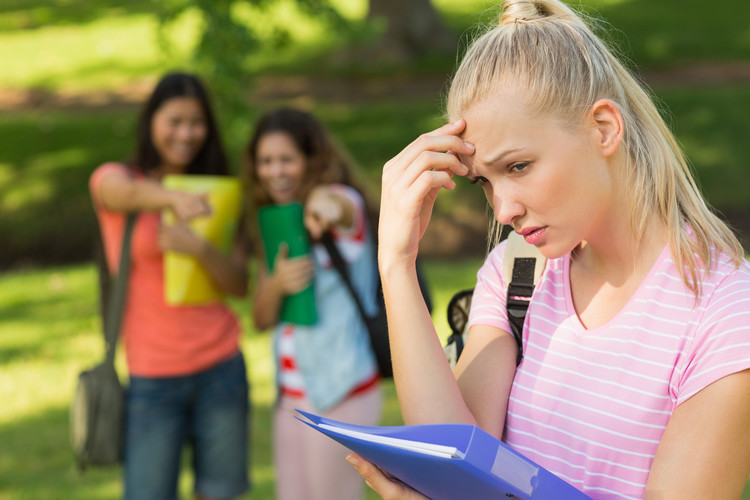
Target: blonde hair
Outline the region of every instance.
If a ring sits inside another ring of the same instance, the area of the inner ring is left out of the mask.
[[[631,227],[637,242],[641,240],[651,217],[656,214],[668,228],[671,253],[686,285],[700,297],[702,269],[709,273],[717,252],[726,252],[738,267],[743,254],[741,245],[732,230],[706,205],[678,143],[659,113],[650,95],[591,29],[583,18],[558,0],[504,0],[498,25],[488,30],[471,44],[452,81],[448,95],[447,112],[452,122],[474,104],[485,99],[502,86],[526,90],[529,102],[540,115],[557,118],[571,124],[580,123],[584,115],[598,99],[610,99],[618,108],[624,120],[623,146],[632,204]],[[499,226],[496,222],[491,235],[500,235]]]

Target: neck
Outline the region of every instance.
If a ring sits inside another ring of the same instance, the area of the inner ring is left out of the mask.
[[[162,179],[166,175],[173,174],[178,175],[185,174],[185,167],[179,167],[168,164],[162,163],[157,168],[153,169],[150,173],[150,177],[157,179]]]
[[[601,229],[579,245],[572,254],[573,262],[579,272],[592,276],[598,276],[600,280],[617,286],[633,279],[639,282],[650,270],[668,241],[667,225],[655,217],[646,225],[644,233],[639,238],[633,232],[630,220],[631,209],[621,206],[611,212],[614,216],[598,225]]]

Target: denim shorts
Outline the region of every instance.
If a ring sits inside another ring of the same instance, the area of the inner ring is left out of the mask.
[[[240,352],[229,360],[200,373],[186,376],[162,378],[148,378],[131,376],[127,395],[125,443],[125,500],[172,500],[177,498],[177,488],[181,454],[184,444],[191,444],[196,494],[221,499],[237,497],[249,489],[248,470],[249,389],[244,358]]]

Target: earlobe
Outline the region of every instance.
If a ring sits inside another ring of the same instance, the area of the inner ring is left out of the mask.
[[[624,132],[624,125],[621,113],[615,103],[607,99],[602,99],[592,104],[590,116],[594,127],[596,131],[601,151],[604,156],[610,156],[616,152],[622,140]]]

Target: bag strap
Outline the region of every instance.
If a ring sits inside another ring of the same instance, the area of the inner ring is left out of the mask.
[[[114,362],[116,347],[121,325],[126,294],[131,261],[130,256],[132,232],[137,215],[135,212],[128,215],[123,236],[118,275],[110,293],[106,311],[107,318],[104,322],[105,327],[104,329],[106,352],[105,363],[113,366]]]
[[[330,232],[326,231],[321,238],[321,241],[327,251],[333,266],[340,276],[349,291],[364,322],[366,322],[368,318],[361,301],[356,292],[351,282],[348,271],[348,267],[337,247]]]
[[[535,246],[527,243],[520,234],[512,232],[508,234],[503,266],[503,279],[508,284],[506,302],[508,317],[512,332],[518,346],[517,363],[518,365],[523,357],[522,345],[523,329],[525,319],[534,289],[540,278],[547,260]]]

